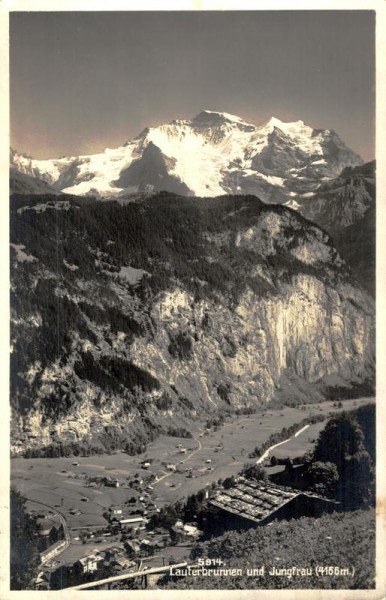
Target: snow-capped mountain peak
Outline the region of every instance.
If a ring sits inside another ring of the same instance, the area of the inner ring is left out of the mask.
[[[219,125],[226,122],[240,124],[244,125],[248,125],[244,120],[237,116],[229,113],[209,110],[205,110],[196,115],[191,122],[195,125],[199,125],[206,126],[210,124],[213,125]]]
[[[313,129],[300,120],[286,123],[275,117],[258,126],[248,123],[241,118],[229,113],[210,110],[203,110],[191,120],[178,119],[166,124],[144,129],[138,136],[117,149],[108,149],[98,154],[49,160],[37,160],[14,153],[11,158],[11,165],[23,173],[40,178],[64,192],[82,195],[87,194],[110,196],[133,192],[165,190],[187,195],[214,196],[226,193],[254,193],[265,201],[282,203],[295,195],[314,191],[322,181],[335,176],[348,166],[354,166],[363,163],[360,157],[347,148],[334,131]]]
[[[275,129],[279,130],[286,135],[293,137],[293,136],[297,137],[301,136],[310,137],[312,136],[315,130],[311,127],[307,125],[301,120],[293,122],[284,122],[277,118],[272,116],[258,129],[262,131],[267,130],[271,132]]]

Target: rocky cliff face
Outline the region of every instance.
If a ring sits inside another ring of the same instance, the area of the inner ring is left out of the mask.
[[[328,231],[333,238],[337,248],[352,270],[352,278],[359,282],[367,291],[374,295],[375,289],[375,160],[363,165],[352,168],[346,168],[339,176],[324,183],[313,193],[297,199],[294,207],[304,216]]]
[[[327,234],[292,211],[281,207],[266,206],[253,197],[220,198],[208,203],[162,194],[135,204],[98,203],[80,204],[74,199],[61,202],[45,196],[34,207],[31,199],[15,201],[12,217],[12,394],[14,451],[64,444],[71,448],[80,444],[102,448],[123,447],[134,452],[156,433],[174,428],[189,430],[190,421],[250,409],[273,400],[301,401],[319,398],[331,384],[351,387],[372,380],[374,365],[374,304],[366,293],[351,284],[340,257]]]
[[[302,199],[298,199],[298,210],[308,219],[316,223],[329,231],[348,227],[358,222],[375,203],[375,160],[357,167],[344,169],[339,176],[323,183],[316,192]]]

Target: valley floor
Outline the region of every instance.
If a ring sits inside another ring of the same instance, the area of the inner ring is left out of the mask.
[[[130,494],[128,480],[138,474],[145,478],[152,472],[159,480],[153,484],[158,506],[185,499],[188,495],[196,493],[213,482],[237,474],[246,462],[251,462],[247,454],[268,439],[270,435],[313,415],[324,414],[328,417],[331,411],[349,410],[374,400],[370,398],[343,401],[342,408],[335,407],[333,402],[305,405],[298,408],[262,409],[256,414],[234,418],[216,430],[192,432],[193,438],[180,438],[161,436],[151,443],[144,454],[132,457],[122,452],[84,457],[71,457],[31,459],[15,458],[11,460],[11,483],[29,500],[40,501],[57,508],[65,515],[70,528],[91,525],[104,525],[106,520],[101,515],[110,505],[122,503]],[[281,458],[300,456],[311,450],[323,423],[317,423],[289,442],[275,449],[274,455]],[[89,488],[87,484],[87,477],[115,477],[120,483],[120,487]],[[69,515],[69,509],[81,509],[81,515]],[[141,464],[147,460],[152,463],[149,469],[142,469]],[[175,465],[176,471],[168,471],[165,465]],[[186,448],[186,454],[181,454],[178,444]],[[193,477],[187,477],[190,469]]]
[[[119,538],[101,538],[96,546],[91,543],[83,544],[73,538],[79,538],[80,528],[106,527],[107,522],[103,514],[113,505],[123,507],[128,498],[145,493],[157,508],[186,498],[219,480],[239,473],[246,462],[253,462],[247,456],[254,448],[267,440],[271,434],[297,423],[311,415],[325,415],[327,420],[331,412],[339,412],[373,402],[373,397],[344,401],[339,408],[335,401],[306,405],[298,408],[262,409],[256,414],[234,418],[218,428],[192,431],[192,438],[160,437],[148,446],[146,453],[133,457],[121,452],[114,454],[83,457],[33,459],[15,458],[11,460],[12,485],[27,498],[27,510],[36,510],[36,501],[47,506],[39,508],[44,512],[55,511],[65,518],[72,540],[70,546],[65,549],[58,561],[61,565],[93,548],[99,550],[119,542]],[[324,427],[325,421],[304,428],[298,436],[274,449],[271,453],[279,458],[301,456],[312,449],[320,431]],[[164,556],[182,559],[189,557],[190,543],[162,550]],[[90,486],[90,478],[112,478],[119,483],[119,488],[96,484]],[[132,487],[132,480],[136,477],[144,482],[138,487]],[[150,467],[144,468],[144,461],[150,462]],[[267,465],[267,471],[278,468]],[[151,484],[145,483],[152,476]]]

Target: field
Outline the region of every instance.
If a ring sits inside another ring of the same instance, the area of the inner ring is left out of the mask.
[[[111,504],[123,505],[124,501],[133,496],[138,496],[139,492],[130,488],[129,481],[137,474],[144,479],[152,473],[159,479],[152,483],[150,492],[158,506],[185,498],[215,481],[238,473],[245,462],[251,462],[247,455],[256,446],[267,440],[270,434],[296,423],[313,414],[326,414],[326,419],[331,411],[347,410],[372,401],[371,399],[360,399],[353,401],[344,401],[342,409],[335,408],[332,402],[304,406],[300,408],[264,409],[253,415],[234,418],[216,431],[192,431],[193,438],[186,439],[162,436],[149,445],[146,453],[133,457],[121,452],[116,454],[75,458],[31,459],[16,458],[11,460],[12,484],[30,500],[40,502],[59,511],[66,519],[69,528],[107,524],[102,514]],[[324,423],[319,423],[310,427],[296,438],[274,450],[273,454],[279,457],[302,455],[313,447],[311,440],[316,439]],[[116,488],[103,486],[88,487],[87,477],[103,477],[111,476],[119,481],[120,486]],[[152,463],[149,469],[142,469],[141,463],[146,460]],[[167,463],[174,465],[177,470],[169,471],[166,467]],[[178,444],[186,448],[186,453],[181,453]]]
[[[279,459],[288,458],[292,459],[303,455],[308,452],[312,451],[319,434],[326,425],[325,421],[312,424],[304,431],[288,442],[274,449],[271,454]]]

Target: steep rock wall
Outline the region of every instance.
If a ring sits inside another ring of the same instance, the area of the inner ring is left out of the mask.
[[[14,453],[51,444],[87,443],[109,449],[128,447],[128,451],[137,451],[152,437],[173,428],[189,431],[193,420],[235,413],[274,401],[313,401],[321,398],[331,382],[348,388],[374,379],[374,302],[363,290],[351,284],[344,263],[325,232],[288,209],[265,207],[253,198],[219,199],[210,221],[206,204],[201,206],[206,222],[199,221],[200,212],[187,201],[180,212],[180,200],[161,197],[147,203],[124,207],[97,204],[82,208],[55,204],[56,211],[39,212],[29,207],[17,209],[12,254],[12,433]],[[49,238],[60,217],[62,236]],[[62,266],[52,256],[52,248],[62,256]],[[132,241],[139,232],[137,247]],[[93,227],[98,210],[97,229]]]

